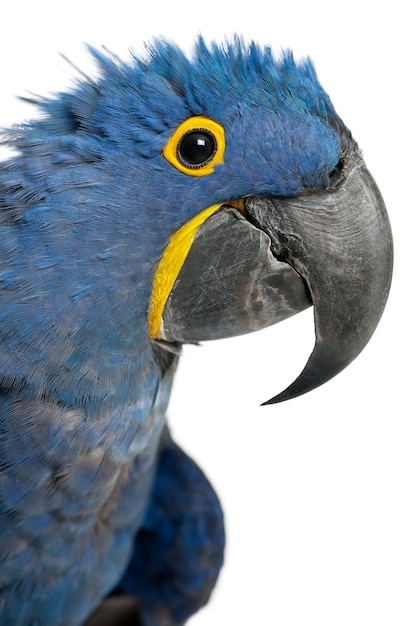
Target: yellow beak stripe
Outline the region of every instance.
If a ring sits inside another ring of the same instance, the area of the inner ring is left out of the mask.
[[[163,311],[167,300],[189,251],[193,242],[196,233],[203,222],[220,208],[223,204],[216,204],[204,210],[184,225],[177,231],[173,235],[163,254],[155,275],[153,286],[151,302],[148,319],[149,323],[149,334],[151,338],[156,339],[160,338],[160,330]]]
[[[154,279],[153,287],[148,319],[149,332],[149,336],[154,339],[161,339],[161,326],[163,311],[167,300],[181,269],[191,247],[195,236],[200,226],[225,203],[213,205],[204,210],[174,233],[169,243],[164,252],[157,269]],[[233,206],[243,212],[243,201],[237,200],[226,204]]]

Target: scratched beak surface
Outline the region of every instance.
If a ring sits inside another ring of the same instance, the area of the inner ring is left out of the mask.
[[[271,239],[267,234],[252,224],[234,208],[225,206],[204,222],[197,234],[164,308],[161,327],[161,338],[168,341],[195,342],[234,336],[258,330],[283,320],[303,310],[312,304],[303,280],[290,265],[277,259],[271,251]]]

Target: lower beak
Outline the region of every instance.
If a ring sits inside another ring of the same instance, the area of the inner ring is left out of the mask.
[[[237,210],[231,206],[225,205],[206,220],[199,228],[164,307],[159,330],[159,338],[167,341],[194,342],[231,337],[255,331],[284,320],[310,306],[311,300],[303,280],[292,267],[285,262],[277,260],[271,251],[271,239],[266,233],[255,227]]]

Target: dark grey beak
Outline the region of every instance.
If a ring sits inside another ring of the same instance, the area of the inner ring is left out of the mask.
[[[197,342],[252,332],[283,320],[313,304],[315,311],[315,347],[302,373],[288,388],[264,404],[280,402],[310,391],[337,375],[359,354],[371,337],[383,312],[391,282],[393,251],[390,225],[383,200],[375,183],[358,153],[354,151],[347,158],[333,187],[292,198],[270,197],[250,197],[245,199],[243,212],[226,203],[200,226],[163,309],[158,339],[167,342]]]
[[[350,157],[350,162],[345,164],[343,178],[335,189],[287,199],[254,197],[247,200],[246,205],[250,221],[270,236],[275,257],[291,266],[305,281],[313,303],[315,312],[315,347],[303,371],[290,386],[264,404],[272,404],[293,398],[314,389],[338,374],[360,353],[371,337],[381,317],[387,298],[391,281],[393,257],[393,246],[390,226],[384,203],[375,182],[357,154]]]

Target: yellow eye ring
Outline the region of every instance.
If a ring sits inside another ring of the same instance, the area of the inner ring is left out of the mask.
[[[214,173],[214,166],[224,162],[225,139],[223,127],[212,119],[201,116],[195,116],[184,121],[176,130],[167,143],[162,154],[172,165],[185,174],[198,177]]]

